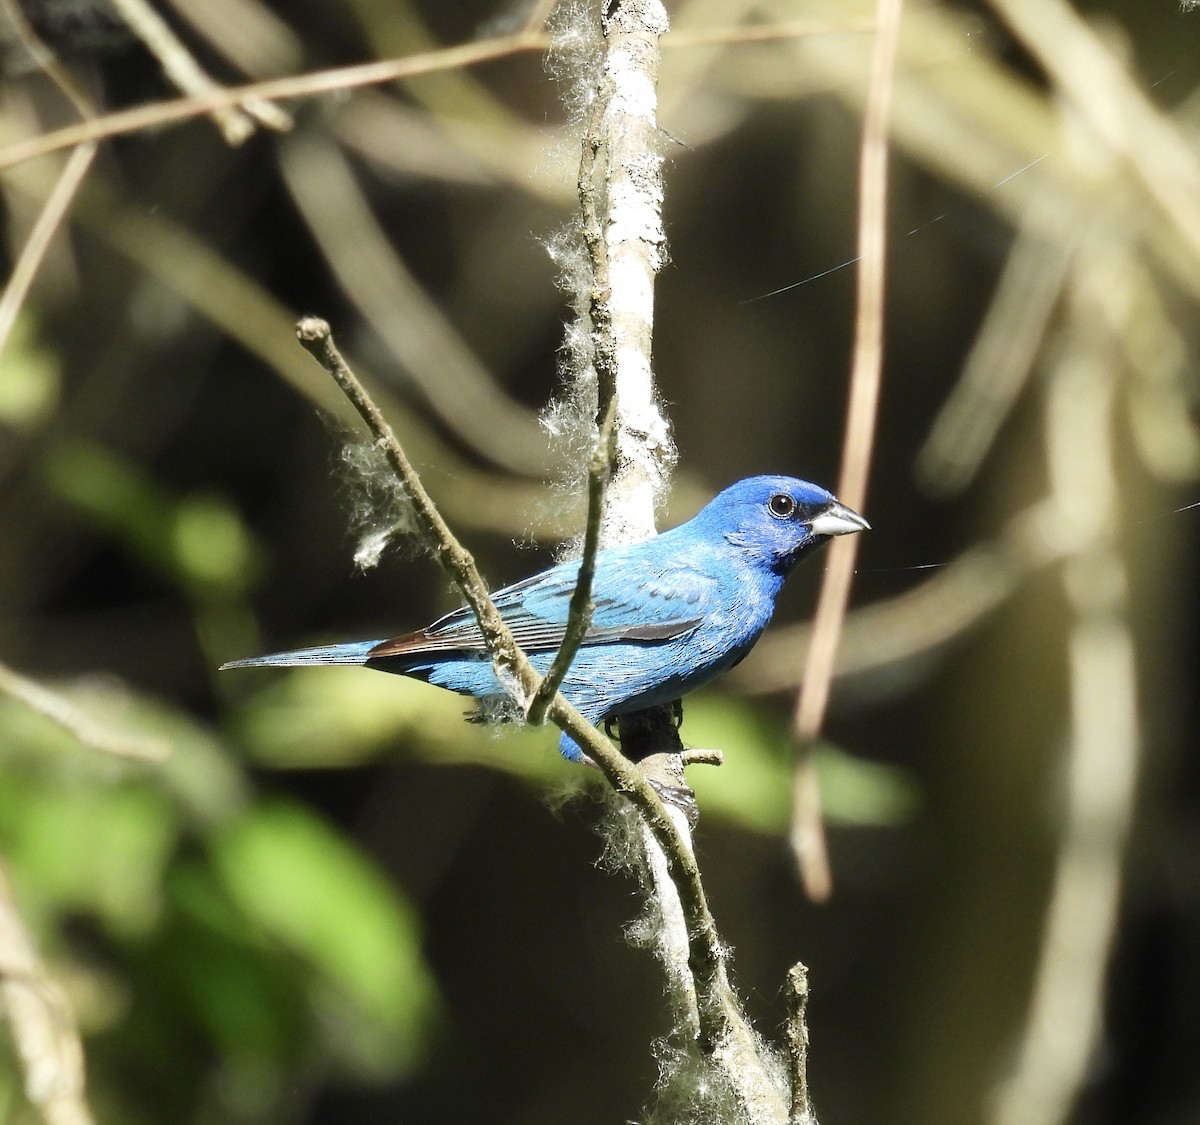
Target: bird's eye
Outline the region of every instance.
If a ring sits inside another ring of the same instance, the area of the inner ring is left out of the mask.
[[[771,515],[778,519],[788,519],[794,515],[796,508],[796,502],[790,494],[780,493],[771,496],[768,502],[768,509]]]

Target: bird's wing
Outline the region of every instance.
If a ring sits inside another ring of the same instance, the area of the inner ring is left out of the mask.
[[[644,563],[617,549],[598,558],[593,588],[593,616],[583,644],[594,645],[631,641],[658,641],[680,636],[699,624],[714,593],[715,581],[677,561],[655,569],[648,575]],[[562,643],[579,564],[573,561],[517,583],[496,593],[492,598],[518,644],[527,652],[554,651]],[[383,642],[371,650],[369,660],[434,653],[483,653],[486,649],[472,610],[465,607],[444,616],[422,630]]]

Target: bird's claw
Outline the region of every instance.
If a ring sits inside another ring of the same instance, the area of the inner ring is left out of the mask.
[[[697,824],[699,815],[698,806],[694,792],[691,788],[685,785],[676,786],[666,784],[652,778],[647,779],[665,805],[676,808],[683,812],[688,822],[690,828],[694,830]]]

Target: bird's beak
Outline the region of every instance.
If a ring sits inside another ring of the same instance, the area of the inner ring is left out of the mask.
[[[835,536],[855,533],[870,529],[870,525],[861,515],[839,502],[835,501],[811,521],[809,526],[814,535]]]

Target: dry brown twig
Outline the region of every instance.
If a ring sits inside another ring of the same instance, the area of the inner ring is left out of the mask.
[[[112,4],[128,27],[157,58],[166,75],[183,93],[202,97],[220,87],[203,69],[166,22],[146,0],[111,0]],[[292,123],[290,116],[268,100],[255,95],[249,95],[234,104],[216,105],[208,112],[230,145],[239,145],[253,133],[256,122],[276,130],[288,130]]]
[[[71,125],[19,141],[0,149],[0,169],[88,141],[102,140],[148,129],[186,122],[196,117],[257,100],[268,102],[311,97],[376,85],[441,71],[468,67],[517,54],[546,50],[552,45],[550,36],[531,23],[518,33],[427,51],[402,57],[231,86],[215,86],[190,96],[136,107],[98,117],[94,122]],[[856,22],[801,21],[753,29],[738,27],[681,33],[674,42],[669,35],[664,38],[664,46],[682,48],[723,43],[734,44],[846,31],[861,32],[869,28]]]
[[[859,176],[858,282],[854,348],[842,467],[837,491],[842,501],[856,509],[863,509],[872,454],[882,372],[888,141],[888,116],[903,0],[878,0],[876,34],[862,134]],[[793,779],[793,820],[790,840],[808,895],[817,902],[827,900],[832,888],[817,779],[810,750],[823,724],[857,553],[857,536],[846,536],[832,543],[794,718],[799,751]]]
[[[97,152],[97,143],[90,141],[79,144],[66,160],[52,189],[48,194],[20,252],[0,298],[0,354],[4,351],[21,309],[55,235],[69,211]],[[18,40],[29,56],[66,98],[85,122],[95,120],[94,107],[38,37],[15,0],[0,0],[0,7]]]

